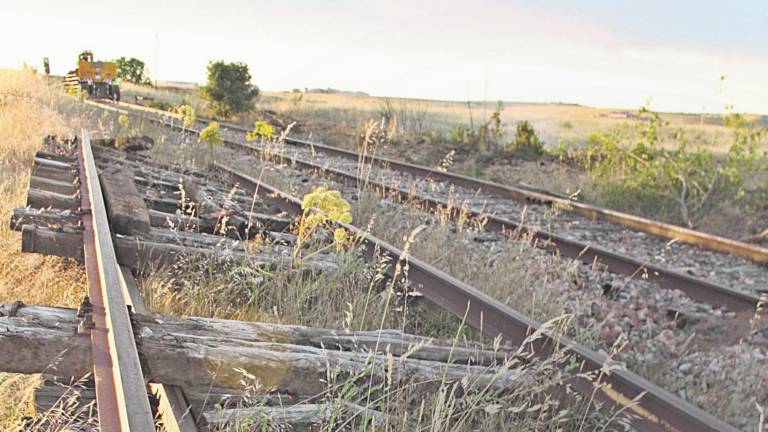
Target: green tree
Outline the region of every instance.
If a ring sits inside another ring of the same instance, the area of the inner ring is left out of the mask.
[[[146,72],[146,66],[144,62],[136,58],[131,58],[121,57],[116,60],[118,77],[133,83],[145,85],[150,85],[151,82]]]
[[[217,115],[225,118],[237,113],[247,112],[252,109],[253,100],[259,95],[259,88],[251,84],[251,77],[247,64],[240,62],[229,63],[219,60],[210,62],[207,67],[207,83],[202,89],[202,97],[208,101],[210,109]]]

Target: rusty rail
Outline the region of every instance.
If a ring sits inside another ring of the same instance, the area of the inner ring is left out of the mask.
[[[633,426],[643,431],[736,431],[733,427],[692,405],[643,378],[625,370],[617,370],[604,375],[600,386],[596,386],[594,381],[578,376],[571,378],[568,383],[588,400],[593,396],[599,401],[610,404],[618,409],[629,410],[635,415]],[[540,324],[472,287],[416,258],[409,256],[409,280],[428,299],[459,318],[467,317],[467,324],[492,338],[502,334],[504,339],[519,344],[540,328]],[[573,353],[580,365],[579,373],[599,372],[610,361],[605,355],[594,352],[565,337],[544,333],[534,344],[535,354],[541,358],[549,356],[554,350],[566,349]],[[296,215],[301,213],[301,201],[273,187],[224,165],[216,163],[214,168],[229,176],[231,183],[237,183],[251,191],[259,190],[259,195],[284,211]],[[369,257],[377,253],[386,254],[395,261],[403,256],[403,252],[391,245],[349,224],[340,224],[349,231],[364,238],[366,252]],[[390,277],[395,270],[391,264],[388,270]]]
[[[84,130],[78,144],[78,158],[80,173],[80,194],[83,228],[84,256],[88,286],[88,293],[91,306],[85,305],[84,316],[86,323],[92,321],[90,332],[92,345],[96,391],[100,429],[107,432],[118,431],[155,431],[154,422],[136,346],[130,317],[126,301],[127,291],[115,254],[104,201],[88,133]]]
[[[505,185],[454,173],[440,171],[424,166],[373,155],[365,155],[352,151],[324,144],[286,136],[286,142],[293,145],[307,147],[350,160],[373,164],[381,168],[389,168],[412,174],[420,177],[453,183],[458,186],[509,199],[547,203],[563,210],[578,213],[589,217],[602,219],[632,228],[636,230],[698,246],[715,251],[727,253],[762,263],[768,263],[768,248],[702,232],[683,227],[569,199],[541,189]],[[162,115],[174,115],[163,111],[147,108],[139,105],[129,104],[141,110]],[[240,125],[219,122],[222,126],[244,132],[251,131]],[[89,102],[96,106],[120,112],[119,109],[93,102]],[[213,120],[198,117],[198,121],[206,123]]]
[[[644,278],[666,289],[679,289],[692,299],[710,304],[716,307],[726,306],[733,311],[753,311],[760,301],[759,297],[745,293],[700,279],[679,272],[606,249],[596,245],[575,240],[500,217],[471,209],[464,209],[470,216],[487,219],[486,229],[497,232],[508,233],[518,230],[531,234],[534,245],[550,252],[576,259],[588,264],[599,262],[605,264],[611,271],[630,277]],[[363,184],[396,195],[403,200],[416,200],[431,209],[451,209],[455,212],[461,211],[445,201],[418,195],[410,191],[365,178],[339,170],[321,166],[312,162],[292,157],[281,156],[302,168],[319,171],[339,181],[355,185]],[[269,150],[225,139],[224,144],[231,147],[273,156]]]
[[[530,227],[511,220],[469,209],[469,213],[476,217],[483,217],[488,220],[487,229],[499,232],[510,232],[521,230],[532,234],[535,245],[546,250],[591,264],[596,261],[604,264],[613,272],[627,276],[645,278],[666,289],[679,289],[692,299],[710,304],[715,307],[725,306],[734,311],[753,311],[760,301],[759,297],[713,283],[673,270],[606,249],[594,244],[574,240],[543,230]],[[437,179],[448,181],[453,178],[461,178],[465,186],[471,184],[482,185],[488,193],[512,193],[513,198],[555,203],[589,210],[594,218],[602,214],[627,221],[632,218],[639,225],[657,227],[656,235],[663,235],[675,232],[692,234],[697,232],[698,238],[716,237],[695,231],[604,209],[598,212],[599,208],[557,197],[496,184],[454,174],[434,171],[427,168],[383,158],[365,156],[365,162],[375,163],[381,166],[394,166],[408,168],[409,172],[425,174]],[[449,203],[436,199],[415,195],[409,191],[354,175],[340,170],[324,167],[312,162],[295,158],[287,158],[296,164],[307,169],[320,171],[341,181],[355,185],[366,184],[396,195],[403,199],[419,201],[431,209],[452,207]],[[288,137],[289,142],[298,143],[337,155],[352,158],[362,157],[357,153]],[[751,257],[762,261],[763,252],[768,259],[768,249],[717,237],[717,244],[730,244],[738,249],[755,252]],[[225,139],[224,144],[230,147],[270,155],[268,150]],[[149,120],[180,130],[182,126],[174,124],[170,125],[150,116]],[[130,112],[111,107],[95,104],[100,107],[119,112]],[[240,130],[246,130],[242,127],[225,125]]]
[[[768,263],[768,249],[747,243],[629,214],[565,198],[539,190],[534,190],[499,184],[454,173],[438,171],[427,167],[377,156],[363,155],[355,152],[305,140],[287,137],[286,142],[295,145],[312,148],[332,155],[373,164],[382,168],[390,168],[425,178],[429,178],[454,184],[458,186],[509,199],[547,203],[563,210],[577,213],[593,218],[601,219],[629,227],[636,230],[717,251],[727,253],[763,263]],[[225,124],[226,127],[243,131],[249,130],[236,125]]]
[[[592,351],[564,337],[545,333],[533,343],[536,355],[541,358],[549,356],[553,351],[566,349],[576,357],[580,374],[571,379],[566,383],[588,400],[594,399],[633,414],[632,423],[635,428],[644,431],[736,431],[733,427],[637,375],[625,370],[616,370],[603,374],[599,374],[610,361],[606,356]],[[540,324],[472,287],[409,255],[409,279],[425,297],[440,307],[461,318],[466,316],[469,325],[487,335],[494,337],[500,335],[505,339],[518,344],[540,328]],[[257,180],[221,164],[215,164],[215,168],[228,175],[233,183],[238,183],[252,191],[259,189],[262,197],[288,213],[297,214],[301,211],[299,200]],[[395,261],[403,256],[402,251],[348,224],[341,224],[352,233],[363,235],[367,254],[371,256],[376,253],[389,255]],[[598,386],[595,381],[583,377],[588,373],[596,373],[602,376]],[[392,275],[395,266],[389,266],[388,273]],[[171,126],[157,119],[149,120]],[[244,145],[237,143],[225,142],[225,144]]]

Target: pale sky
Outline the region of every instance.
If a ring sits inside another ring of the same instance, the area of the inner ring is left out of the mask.
[[[250,1],[240,0],[196,1],[1,0],[3,16],[0,26],[0,67],[17,68],[24,62],[41,68],[42,57],[49,56],[53,73],[61,74],[73,68],[78,52],[88,48],[101,60],[130,55],[146,60],[152,79],[203,82],[208,60],[246,61],[257,85],[266,90],[326,87],[369,92],[374,95],[460,100],[494,100],[544,102],[563,101],[601,107],[637,108],[651,97],[651,108],[664,111],[721,112],[726,104],[734,104],[736,111],[768,114],[768,0],[725,1],[625,0],[460,1],[456,0],[417,1],[315,0]]]

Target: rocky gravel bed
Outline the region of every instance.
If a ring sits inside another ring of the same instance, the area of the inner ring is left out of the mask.
[[[571,239],[594,245],[630,256],[644,262],[652,263],[736,290],[752,294],[768,293],[768,267],[740,257],[708,250],[700,247],[672,241],[606,221],[588,218],[572,212],[558,211],[549,206],[499,198],[443,182],[438,182],[399,171],[367,166],[370,180],[415,192],[420,195],[453,203],[481,211]],[[319,165],[352,174],[360,174],[358,162],[297,146],[252,142],[249,145],[259,146],[287,157],[310,161]],[[244,133],[223,128],[223,135],[233,141],[246,143]]]

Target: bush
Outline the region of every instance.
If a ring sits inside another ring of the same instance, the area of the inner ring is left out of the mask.
[[[507,149],[513,151],[517,156],[525,158],[537,158],[542,156],[545,152],[543,143],[539,138],[533,126],[527,121],[522,121],[517,123],[516,128],[515,140],[507,145]]]
[[[498,147],[499,143],[503,142],[506,135],[505,125],[501,121],[501,109],[499,108],[493,112],[490,119],[478,128],[477,134],[480,150],[487,151]]]
[[[149,107],[155,109],[166,111],[173,111],[173,106],[171,103],[161,100],[152,100],[146,105]]]
[[[500,102],[497,108],[492,114],[490,118],[476,129],[466,125],[456,125],[451,131],[451,139],[454,143],[462,145],[468,145],[472,147],[476,147],[483,152],[494,151],[498,149],[506,136],[506,129],[501,120],[501,111],[503,106]]]
[[[476,129],[466,125],[455,125],[450,132],[450,139],[453,144],[469,148],[479,162],[485,164],[497,159],[515,157],[527,159],[537,159],[545,154],[544,144],[539,138],[533,126],[527,121],[521,121],[516,126],[515,140],[505,144],[507,134],[506,126],[501,120],[501,103],[498,108],[493,112],[490,118]]]
[[[209,150],[209,164],[213,166],[214,160],[214,151],[213,149],[214,145],[220,145],[222,142],[220,127],[218,122],[210,122],[210,124],[200,132],[199,137],[200,141],[207,143]]]
[[[762,131],[754,130],[742,116],[736,114],[726,117],[725,124],[733,130],[734,141],[725,158],[718,158],[708,149],[692,145],[682,130],[673,131],[672,137],[678,145],[674,150],[660,148],[659,130],[666,124],[657,113],[652,113],[645,124],[637,127],[640,139],[633,145],[623,145],[624,137],[618,132],[596,134],[590,137],[588,149],[583,156],[584,166],[590,174],[602,200],[609,206],[646,214],[652,209],[652,216],[673,220],[692,227],[707,213],[720,207],[735,203],[748,204],[744,188],[745,178],[753,173],[765,168],[765,161],[758,156],[757,147]]]
[[[246,141],[255,141],[260,139],[265,140],[271,140],[274,135],[274,128],[266,121],[262,120],[258,120],[254,122],[254,127],[252,131],[246,132]]]
[[[455,125],[451,131],[450,138],[451,136],[451,141],[457,144],[470,144],[476,142],[476,133],[466,125]]]
[[[182,126],[185,128],[193,126],[197,120],[195,108],[188,104],[184,104],[179,106],[175,109],[176,113],[180,115],[182,122]]]
[[[241,62],[227,63],[219,60],[210,62],[207,68],[207,83],[202,89],[202,97],[209,102],[209,107],[216,116],[227,118],[234,114],[251,111],[253,105],[253,101],[259,94],[259,88],[251,84],[251,77],[247,65]]]

